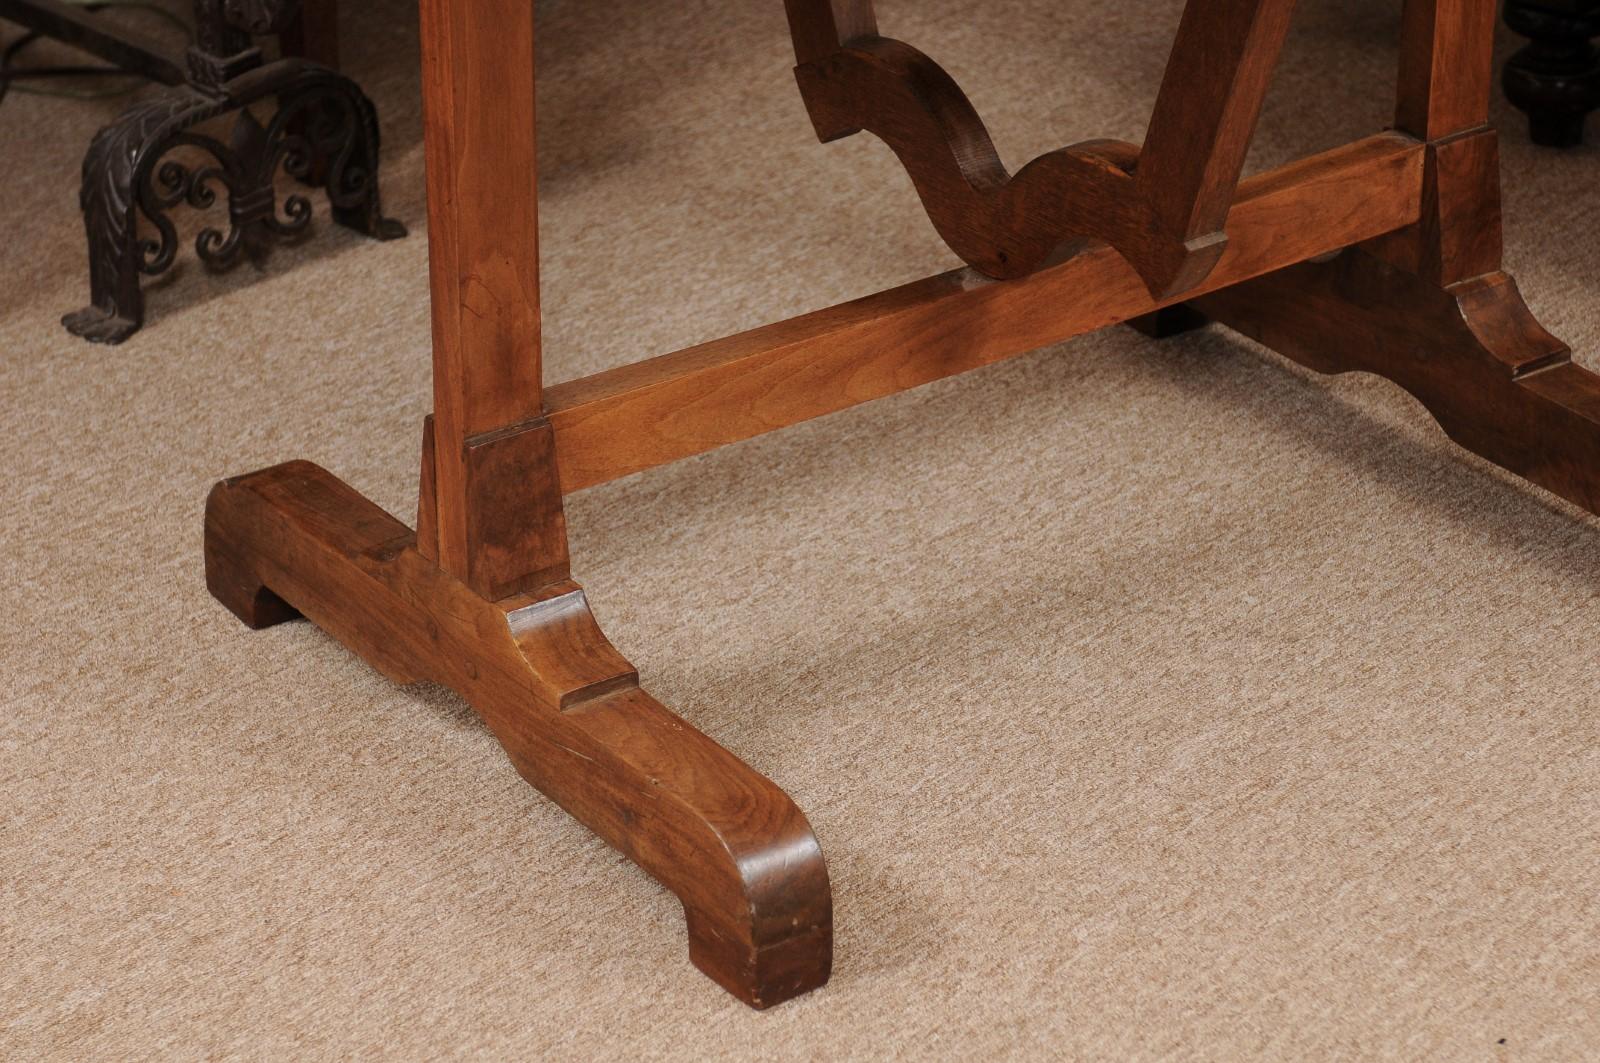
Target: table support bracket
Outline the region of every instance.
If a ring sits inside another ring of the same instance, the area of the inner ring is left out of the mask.
[[[295,461],[216,485],[206,510],[206,579],[211,592],[252,629],[307,616],[397,683],[428,680],[455,689],[475,707],[524,778],[675,892],[685,906],[691,959],[710,977],[753,1007],[767,1007],[825,982],[831,963],[832,900],[821,850],[805,817],[783,791],[661,705],[640,687],[636,672],[599,631],[582,590],[568,580],[492,602],[420,554],[412,531],[317,465]]]

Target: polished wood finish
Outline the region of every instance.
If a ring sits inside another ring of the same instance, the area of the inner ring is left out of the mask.
[[[1502,246],[1497,135],[1488,129],[1478,129],[1427,145],[1424,157],[1421,212],[1416,223],[1372,242],[1369,250],[1440,287],[1499,269]]]
[[[1133,265],[1155,297],[1166,297],[1199,284],[1217,263],[1228,238],[1223,229],[1269,79],[1288,28],[1294,0],[1191,0],[1184,11],[1143,148],[1111,140],[1089,141],[1039,157],[1013,176],[1002,163],[984,125],[963,92],[936,62],[901,41],[870,35],[876,23],[866,0],[842,6],[837,0],[786,0],[790,23],[796,32],[797,80],[820,140],[829,141],[866,129],[883,139],[903,162],[937,231],[962,260],[995,279],[1025,276],[1077,241],[1092,239],[1111,245]]]
[[[290,619],[298,610],[396,682],[437,682],[460,692],[483,717],[522,776],[678,895],[687,914],[691,959],[715,980],[754,1007],[768,1006],[825,982],[831,960],[831,895],[821,850],[804,816],[782,791],[642,691],[635,671],[599,631],[580,587],[565,581],[492,602],[418,552],[412,531],[316,465],[293,462],[217,485],[207,502],[206,575],[211,592],[252,628]]]
[[[1313,369],[1326,373],[1368,371],[1396,382],[1424,405],[1456,443],[1592,512],[1600,512],[1600,378],[1572,363],[1568,348],[1542,328],[1527,309],[1512,279],[1498,270],[1442,289],[1359,250],[1350,250],[1332,262],[1304,264],[1199,298],[1197,307],[1224,324]]]
[[[435,458],[434,490],[439,564],[491,597],[509,587],[532,589],[565,569],[565,538],[542,530],[561,518],[545,507],[550,494],[536,492],[521,502],[501,497],[511,512],[476,507],[492,489],[482,482],[532,444],[513,439],[518,431],[541,434],[542,411],[534,80],[534,15],[528,0],[420,0],[433,331]],[[519,546],[506,540],[519,525],[529,538]]]
[[[1402,10],[1402,34],[1396,117],[1396,127],[1423,140],[1436,140],[1462,130],[1484,126],[1487,121],[1493,67],[1494,7],[1492,0],[1406,0]]]
[[[1533,320],[1501,266],[1495,136],[1485,126],[1493,0],[1407,0],[1397,128],[1241,183],[1237,173],[1291,5],[1273,0],[1190,0],[1143,148],[1094,142],[1045,157],[1010,179],[960,90],[920,52],[881,37],[868,0],[788,0],[801,88],[824,137],[872,128],[901,154],[937,227],[976,266],[543,391],[540,368],[533,98],[533,6],[524,0],[422,0],[436,405],[424,427],[416,533],[319,468],[299,461],[219,484],[207,502],[206,567],[211,591],[252,627],[308,616],[395,680],[446,683],[475,706],[524,777],[678,894],[686,911],[691,958],[721,985],[758,1008],[820,986],[831,970],[832,897],[822,853],[805,818],[780,789],[646,695],[633,669],[603,635],[569,573],[562,495],[1127,320],[1157,331],[1221,320],[1322,371],[1375,371],[1409,389],[1463,445],[1590,509],[1600,510],[1600,384]]]
[[[801,317],[553,387],[547,397],[563,491],[570,492],[959,373],[1154,311],[1160,305],[1122,256],[1102,245],[1020,280],[1001,283],[963,269]],[[1247,181],[1232,214],[1230,245],[1210,277],[1189,294],[1227,285],[1409,225],[1419,218],[1423,147],[1408,137],[1384,133]]]

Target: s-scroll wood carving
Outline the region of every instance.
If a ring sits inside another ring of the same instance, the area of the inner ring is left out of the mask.
[[[1016,278],[1046,265],[1064,249],[1084,240],[1101,240],[1125,256],[1157,299],[1179,294],[1204,280],[1221,256],[1227,242],[1223,228],[1271,73],[1286,34],[1295,0],[1193,0],[1185,8],[1143,148],[1115,140],[1090,140],[1037,157],[1012,176],[1002,162],[982,120],[954,80],[934,61],[908,44],[879,35],[871,0],[785,0],[798,61],[796,79],[818,135],[825,142],[866,130],[885,140],[904,165],[937,232],[964,261],[993,278]]]
[[[242,32],[254,36],[283,33],[300,12],[300,3],[296,0],[223,0],[222,9],[228,23]]]

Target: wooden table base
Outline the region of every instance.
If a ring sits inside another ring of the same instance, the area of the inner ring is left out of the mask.
[[[562,499],[565,494],[1127,320],[1165,332],[1215,318],[1322,372],[1360,370],[1388,377],[1420,399],[1458,443],[1592,511],[1600,512],[1600,383],[1533,319],[1501,265],[1496,135],[1486,127],[1493,0],[1407,0],[1396,129],[1240,183],[1239,171],[1292,0],[1190,0],[1145,146],[1086,143],[1009,176],[955,84],[919,52],[881,37],[866,0],[788,0],[803,94],[825,138],[870,128],[903,158],[936,227],[970,266],[887,292],[550,389],[540,387],[532,71],[532,5],[516,0],[423,1],[436,411],[425,427],[416,532],[317,466],[298,461],[218,484],[206,507],[206,570],[209,589],[252,628],[306,615],[399,683],[426,679],[458,690],[488,723],[522,776],[671,889],[684,903],[693,962],[742,1001],[763,1008],[825,983],[831,967],[832,896],[821,851],[805,817],[779,788],[660,705],[596,625],[581,589],[570,580]],[[525,198],[505,191],[505,174],[529,174]]]
[[[398,683],[431,680],[461,692],[489,724],[521,775],[679,895],[688,921],[691,958],[707,974],[753,1006],[770,1005],[823,983],[831,963],[832,900],[822,854],[806,818],[782,790],[679,718],[640,688],[636,673],[599,631],[580,587],[568,581],[496,602],[486,600],[418,553],[414,532],[315,464],[293,462],[217,485],[207,502],[206,573],[210,591],[253,629],[305,615]]]

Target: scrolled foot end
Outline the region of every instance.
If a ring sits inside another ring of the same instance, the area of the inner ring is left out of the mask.
[[[764,1010],[824,986],[830,977],[832,962],[832,918],[771,944],[756,945],[737,932],[720,928],[715,922],[686,908],[690,959],[702,972],[752,1008]]]
[[[204,547],[204,564],[207,587],[211,594],[251,629],[262,629],[299,618],[302,613],[267,587],[235,546],[224,515],[229,492],[235,489],[231,480],[216,484],[208,498]]]

